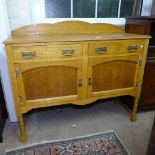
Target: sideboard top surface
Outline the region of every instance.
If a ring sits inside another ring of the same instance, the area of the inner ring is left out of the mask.
[[[36,43],[57,42],[71,42],[90,41],[96,41],[122,39],[133,39],[150,38],[150,36],[146,35],[141,35],[126,33],[124,31],[121,27],[115,25],[109,24],[92,24],[84,22],[76,21],[64,21],[66,22],[62,22],[54,24],[42,24],[30,25],[22,27],[17,29],[12,32],[12,36],[5,41],[4,40],[4,44],[32,43]]]
[[[4,42],[5,44],[14,43],[39,43],[56,42],[72,42],[89,41],[102,41],[106,40],[127,39],[135,39],[150,38],[150,36],[146,35],[141,35],[126,33],[108,33],[106,34],[75,34],[57,35],[40,35],[22,36],[17,36],[11,37]]]

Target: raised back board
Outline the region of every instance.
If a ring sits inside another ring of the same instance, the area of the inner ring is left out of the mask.
[[[42,24],[30,25],[22,27],[17,29],[12,32],[12,35],[14,36],[37,35],[42,35],[59,34],[94,34],[98,34],[109,33],[124,32],[124,30],[120,27],[115,25],[109,24],[93,24],[85,22],[77,21],[63,21],[65,22],[61,22],[53,24]]]

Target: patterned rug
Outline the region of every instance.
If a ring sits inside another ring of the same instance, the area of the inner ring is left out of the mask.
[[[70,139],[61,140],[44,142],[39,144],[33,144],[33,145],[8,151],[6,151],[6,155],[129,155],[128,151],[126,149],[116,134],[115,131],[111,130],[113,131],[99,133],[82,137],[81,137]]]

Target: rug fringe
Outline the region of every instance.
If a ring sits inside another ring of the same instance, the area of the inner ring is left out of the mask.
[[[121,144],[125,149],[128,154],[129,155],[131,155],[129,151],[126,147],[125,145],[119,137],[115,130],[114,131],[114,132],[116,136],[120,142]]]

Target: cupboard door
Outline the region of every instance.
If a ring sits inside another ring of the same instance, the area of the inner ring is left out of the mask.
[[[66,60],[68,61],[62,60],[60,61],[56,60],[58,61],[46,62],[39,62],[29,63],[15,64],[16,71],[17,81],[19,92],[19,96],[21,104],[36,103],[34,102],[41,103],[46,103],[46,102],[50,103],[61,102],[78,100],[83,97],[82,96],[82,84],[83,80],[82,73],[82,61],[80,60]]]
[[[104,96],[112,94],[119,95],[119,93],[125,93],[125,88],[128,92],[129,90],[133,91],[135,90],[136,80],[137,82],[136,78],[138,78],[138,66],[140,65],[137,65],[138,61],[138,55],[132,55],[128,56],[123,56],[107,57],[89,58],[88,79],[88,96],[91,97]]]

